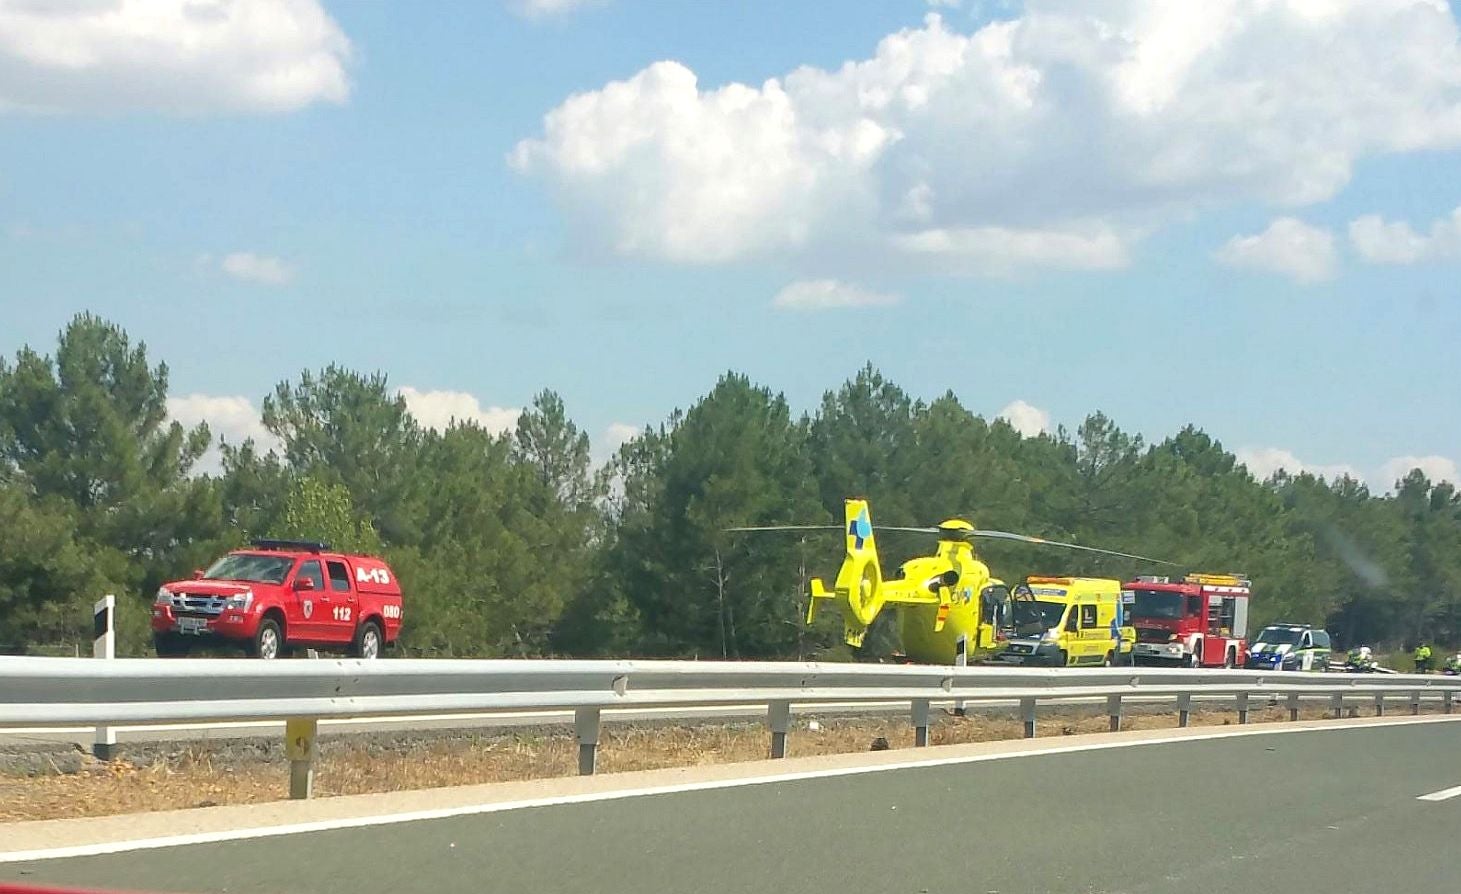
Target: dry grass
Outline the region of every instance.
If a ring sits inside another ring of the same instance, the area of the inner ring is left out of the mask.
[[[117,814],[205,806],[259,803],[281,799],[287,786],[287,762],[276,751],[272,757],[239,759],[220,744],[198,744],[141,766],[124,759],[106,763],[92,762],[79,773],[0,777],[0,822]],[[534,734],[491,733],[384,745],[365,735],[324,740],[316,772],[316,794],[323,797],[572,775],[576,771],[577,745],[570,731]],[[717,764],[766,758],[770,738],[761,724],[744,723],[728,725],[605,726],[600,751],[600,771],[611,772]],[[798,720],[788,740],[791,757],[867,751],[879,737],[892,749],[913,746],[913,730],[904,717],[817,718],[818,730],[810,730],[807,717]],[[936,715],[930,736],[934,745],[1014,739],[1023,736],[1023,725],[1013,717]],[[1103,713],[1042,717],[1038,728],[1042,737],[1106,731],[1109,722]],[[1122,725],[1128,730],[1175,727],[1174,713],[1131,713]],[[1237,722],[1232,710],[1194,710],[1192,725],[1225,725]],[[1288,719],[1283,708],[1255,707],[1250,718],[1254,724]],[[1305,707],[1302,719],[1326,717],[1323,707]]]

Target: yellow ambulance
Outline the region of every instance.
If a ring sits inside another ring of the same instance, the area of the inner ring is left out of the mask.
[[[1011,635],[997,657],[1000,662],[1012,664],[1062,666],[1110,666],[1130,663],[1137,635],[1127,619],[1130,599],[1118,580],[1093,578],[1032,576],[1012,591],[1010,607]]]

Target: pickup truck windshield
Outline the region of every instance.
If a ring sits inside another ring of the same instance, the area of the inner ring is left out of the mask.
[[[1259,635],[1255,641],[1270,644],[1295,644],[1301,641],[1302,631],[1278,627],[1267,627]]]
[[[1170,620],[1180,620],[1184,615],[1185,597],[1179,593],[1149,590],[1135,590],[1135,603],[1129,614],[1134,618],[1146,618]]]
[[[1059,624],[1066,608],[1066,604],[1025,599],[1018,599],[1013,602],[1012,621],[1016,635],[1023,636],[1037,635]]]
[[[294,560],[288,557],[264,555],[236,554],[226,556],[218,560],[204,572],[203,579],[211,580],[242,581],[275,584],[282,584]]]

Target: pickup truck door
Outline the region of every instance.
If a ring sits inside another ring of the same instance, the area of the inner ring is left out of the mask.
[[[294,594],[300,619],[291,625],[293,629],[287,635],[288,640],[318,642],[325,637],[327,629],[326,619],[330,616],[331,594],[326,590],[322,566],[319,559],[308,559],[300,563],[295,575],[296,587]],[[306,579],[312,583],[312,589],[300,591],[297,587],[297,582]]]
[[[328,641],[334,643],[345,643],[353,640],[359,612],[358,597],[354,587],[350,569],[343,560],[327,559],[326,564],[329,589],[332,600],[330,614],[327,620],[329,627],[326,633]]]

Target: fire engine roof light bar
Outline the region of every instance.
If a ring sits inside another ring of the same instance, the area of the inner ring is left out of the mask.
[[[318,553],[332,550],[329,544],[317,541],[292,540],[284,539],[255,539],[250,542],[253,547],[263,550],[300,551]]]

